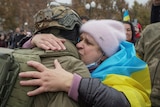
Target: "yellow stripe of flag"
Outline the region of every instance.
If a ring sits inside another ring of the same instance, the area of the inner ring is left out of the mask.
[[[130,18],[128,10],[125,10],[124,14],[123,15],[123,21],[130,21]]]

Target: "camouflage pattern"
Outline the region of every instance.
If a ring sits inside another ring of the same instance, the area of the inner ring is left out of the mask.
[[[48,8],[41,10],[34,15],[34,21],[35,29],[35,33],[43,29],[45,29],[51,27],[57,27],[61,29],[70,30],[72,30],[75,26],[77,23],[80,27],[82,25],[81,20],[78,14],[73,10],[68,7],[60,6],[55,6],[51,8]]]
[[[141,35],[141,37],[136,45],[135,45],[138,56],[148,64],[150,72],[151,80],[152,85],[151,98],[152,107],[160,107],[160,21],[159,23],[151,24],[146,27],[143,31]]]

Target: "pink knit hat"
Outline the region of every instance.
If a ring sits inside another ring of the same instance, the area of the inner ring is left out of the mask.
[[[116,53],[118,51],[119,47],[119,46],[121,42],[126,40],[126,31],[123,24],[121,22],[114,20],[108,20],[110,19],[106,20],[105,19],[103,20],[92,20],[88,21],[84,24],[81,26],[80,33],[85,32],[91,35],[99,45],[105,54],[105,55],[109,57]]]

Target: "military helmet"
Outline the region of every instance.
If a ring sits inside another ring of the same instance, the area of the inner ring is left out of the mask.
[[[55,6],[51,8],[47,8],[39,11],[34,15],[34,17],[35,33],[41,30],[51,27],[57,27],[61,29],[68,30],[72,30],[75,26],[76,24],[80,26],[82,25],[81,20],[78,14],[73,10],[68,7],[62,6]]]

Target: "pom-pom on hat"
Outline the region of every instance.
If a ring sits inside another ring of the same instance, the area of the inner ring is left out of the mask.
[[[112,20],[108,20],[110,19],[106,20],[105,19],[103,20],[90,20],[86,22],[86,23],[81,26],[80,33],[85,32],[91,35],[99,45],[105,54],[105,55],[109,57],[116,53],[118,50],[121,42],[126,40],[126,31],[124,27],[123,23],[119,22],[121,21]]]

